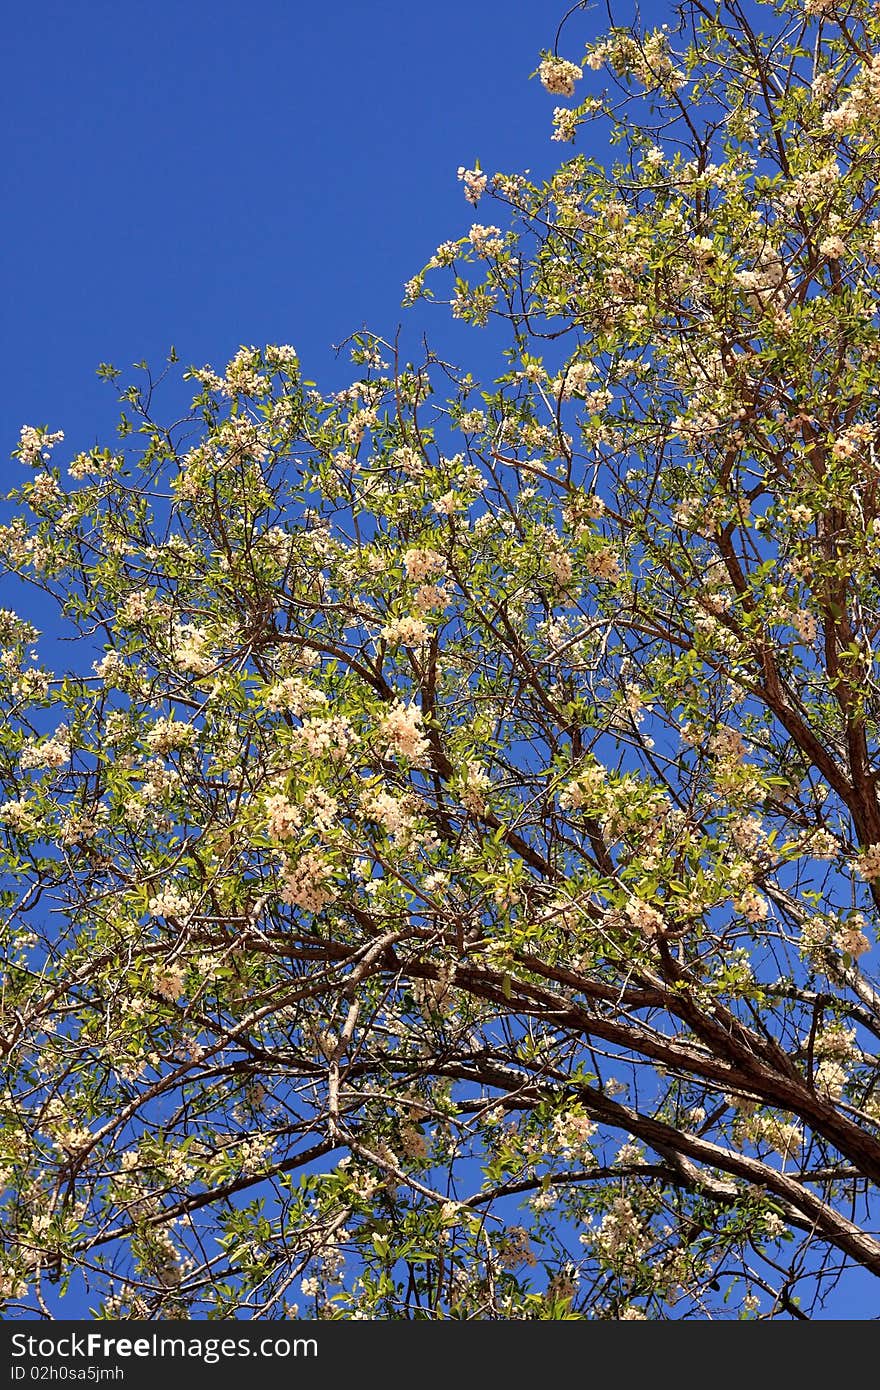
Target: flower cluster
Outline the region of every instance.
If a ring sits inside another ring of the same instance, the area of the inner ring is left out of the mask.
[[[379,736],[384,748],[385,755],[391,757],[399,755],[416,764],[421,763],[430,753],[430,745],[424,731],[421,711],[417,706],[397,700],[383,717],[379,726]]]
[[[649,939],[653,938],[662,933],[664,929],[664,918],[660,911],[639,897],[634,895],[626,904],[625,911],[627,916],[634,927]]]
[[[547,552],[546,562],[557,586],[563,590],[570,584],[573,574],[573,563],[570,555],[563,551],[552,549]]]
[[[547,91],[553,95],[572,96],[574,91],[575,82],[583,77],[582,68],[570,61],[554,56],[550,56],[543,60],[538,69],[540,80]]]
[[[858,135],[862,128],[875,128],[880,110],[880,53],[875,53],[864,66],[850,88],[849,94],[841,104],[822,115],[822,130],[835,135]]]
[[[620,561],[614,550],[609,546],[601,546],[587,553],[584,561],[587,571],[593,578],[603,581],[616,581],[620,576]]]
[[[361,808],[366,816],[380,824],[387,833],[395,837],[403,844],[408,843],[413,826],[413,819],[405,798],[397,797],[385,790],[365,792],[360,799]]]
[[[573,108],[555,107],[553,114],[553,132],[550,139],[557,142],[570,143],[575,139],[578,123],[577,113]]]
[[[281,841],[293,838],[302,827],[302,814],[300,808],[289,801],[282,792],[274,792],[266,796],[264,800],[267,833],[272,840]]]
[[[735,909],[744,916],[751,924],[766,920],[769,914],[769,905],[766,898],[752,885],[747,885],[733,900]]]
[[[507,1228],[497,1242],[498,1255],[502,1268],[513,1271],[524,1266],[531,1267],[536,1264],[536,1258],[532,1249],[528,1233],[523,1227],[513,1226]]]
[[[880,878],[880,844],[873,844],[865,847],[856,858],[855,865],[862,878],[867,882],[873,882]]]
[[[185,974],[180,968],[157,966],[153,972],[152,985],[156,993],[169,1002],[173,1003],[179,998],[183,991],[185,983]]]
[[[298,907],[310,913],[319,913],[332,901],[335,895],[332,885],[332,873],[329,865],[319,852],[307,852],[299,861],[286,863],[281,878],[280,899],[285,904]]]
[[[563,374],[553,384],[557,394],[561,394],[567,397],[573,394],[585,395],[590,391],[591,383],[596,375],[596,368],[592,362],[581,360],[574,360],[565,369]],[[611,398],[609,394],[605,403]],[[598,401],[592,403],[598,405]]]
[[[417,582],[427,578],[432,578],[446,573],[447,565],[445,558],[438,552],[429,548],[414,548],[406,551],[404,555],[404,564],[408,578]]]
[[[863,421],[850,425],[842,430],[834,437],[831,447],[832,457],[837,460],[845,460],[857,457],[863,454],[865,446],[873,441],[875,434],[875,426],[869,422]]]
[[[856,960],[870,949],[870,943],[864,931],[866,924],[863,914],[854,912],[842,919],[836,914],[821,915],[817,914],[804,920],[801,929],[799,948],[803,956],[813,964],[827,972],[836,973],[838,967],[837,956],[844,955]]]
[[[589,1142],[598,1129],[596,1123],[580,1108],[575,1107],[553,1117],[552,1134],[553,1143],[563,1157],[570,1157],[574,1152],[583,1157],[583,1151],[588,1151]]]
[[[380,635],[391,647],[402,646],[418,647],[426,642],[428,635],[428,627],[422,619],[413,615],[403,615],[392,619],[380,629]]]
[[[191,725],[171,718],[164,718],[156,721],[146,736],[146,742],[152,753],[165,754],[172,751],[191,749],[198,737],[198,730]]]
[[[356,736],[350,721],[344,716],[334,716],[327,718],[315,716],[304,720],[299,728],[291,732],[290,740],[291,747],[303,750],[314,758],[327,756],[336,761],[342,761],[356,741]]]
[[[471,169],[460,166],[457,172],[458,179],[463,182],[466,199],[474,206],[478,204],[487,186],[487,175],[477,168]]]
[[[759,311],[765,311],[775,298],[783,292],[787,284],[787,271],[784,263],[778,252],[770,247],[765,247],[761,252],[753,269],[740,271],[736,275],[736,280],[743,289],[745,302],[751,307]]]
[[[559,806],[564,811],[577,810],[585,806],[593,806],[602,796],[605,788],[606,776],[605,771],[600,765],[596,764],[579,771],[577,777],[567,785],[559,795]]]
[[[63,725],[57,729],[52,737],[40,743],[26,745],[20,756],[20,765],[23,770],[40,768],[57,769],[67,764],[71,756],[70,733]]]
[[[843,922],[834,934],[833,939],[834,944],[840,952],[853,958],[857,959],[870,949],[870,943],[863,930],[865,919],[861,913],[853,913]]]
[[[499,255],[504,247],[500,228],[493,225],[486,226],[474,223],[468,235],[475,252],[479,257],[486,258]]]
[[[419,586],[413,597],[413,605],[417,613],[424,614],[446,607],[449,602],[449,592],[444,585],[427,584]]]
[[[32,426],[23,426],[20,431],[20,439],[16,454],[22,463],[35,467],[47,462],[49,454],[56,444],[64,440],[64,431],[51,432]]]
[[[209,640],[205,631],[192,623],[177,623],[174,628],[172,638],[172,650],[174,663],[179,671],[202,676],[212,670],[215,664],[209,650]]]
[[[481,764],[475,761],[468,761],[464,767],[461,779],[461,800],[466,809],[476,815],[482,815],[486,809],[486,800],[485,793],[491,788],[491,780],[488,774]]]
[[[222,388],[225,394],[232,396],[240,395],[259,396],[264,395],[269,388],[269,379],[258,371],[260,364],[260,354],[257,348],[242,346],[228,364]]]
[[[268,687],[263,696],[265,707],[272,712],[288,711],[298,717],[302,716],[305,710],[317,706],[327,704],[327,696],[322,692],[310,686],[299,677],[289,676]]]
[[[451,1012],[455,1001],[455,995],[452,986],[455,974],[455,966],[450,965],[439,968],[436,978],[428,977],[415,977],[411,985],[412,993],[421,1010],[429,1017],[433,1015],[446,1016]]]
[[[798,609],[794,615],[794,626],[800,638],[807,644],[811,644],[815,641],[818,631],[818,621],[816,615],[806,609]]]
[[[4,824],[21,834],[31,833],[36,830],[39,821],[38,808],[34,802],[24,798],[9,799],[0,805],[0,824]]]
[[[190,915],[194,905],[191,896],[173,887],[166,887],[150,898],[148,905],[149,914],[154,918],[184,918]]]
[[[29,505],[35,513],[42,513],[62,496],[60,485],[52,474],[47,472],[40,472],[29,486]]]
[[[594,1243],[597,1249],[611,1264],[627,1267],[636,1266],[650,1244],[649,1232],[637,1214],[630,1200],[625,1195],[619,1195],[613,1201],[610,1209],[604,1216],[596,1233],[585,1234],[581,1238],[583,1243]]]
[[[120,653],[114,650],[108,650],[105,655],[94,663],[92,667],[95,674],[109,686],[116,684],[123,685],[128,680],[129,668]]]

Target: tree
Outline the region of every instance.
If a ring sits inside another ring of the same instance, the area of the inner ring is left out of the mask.
[[[67,1288],[99,1317],[422,1318],[809,1318],[858,1269],[879,1275],[880,1011],[874,944],[880,903],[878,497],[880,17],[864,0],[773,0],[760,33],[739,0],[685,0],[669,28],[614,27],[576,63],[547,51],[537,72],[549,92],[570,100],[588,67],[595,92],[554,112],[554,139],[566,144],[592,121],[619,153],[604,166],[573,151],[548,182],[460,169],[464,195],[499,218],[443,245],[407,287],[408,301],[431,299],[452,276],[451,313],[507,344],[491,383],[366,331],[351,341],[355,381],[332,396],[310,386],[291,347],[242,348],[223,374],[192,369],[193,407],[172,425],[159,424],[151,373],[124,387],[119,443],[76,456],[64,476],[51,462],[60,434],[26,426],[15,454],[31,470],[0,539],[7,569],[55,599],[74,665],[60,676],[29,660],[33,623],[3,611],[3,1206],[2,1288],[8,1317],[59,1316]]]

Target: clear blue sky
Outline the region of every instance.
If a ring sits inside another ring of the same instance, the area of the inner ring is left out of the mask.
[[[97,0],[19,0],[4,11],[0,127],[2,131],[3,256],[0,260],[0,455],[6,459],[24,422],[66,431],[56,462],[99,440],[110,443],[116,418],[114,394],[94,376],[101,360],[124,368],[142,357],[159,367],[173,342],[183,362],[223,364],[242,343],[290,342],[298,348],[307,376],[337,385],[332,346],[362,324],[391,335],[400,321],[402,287],[440,241],[463,234],[474,219],[455,172],[478,157],[486,170],[549,172],[566,151],[549,140],[553,99],[530,76],[567,6],[563,0],[378,0],[372,4],[263,0],[257,5],[218,0],[155,0],[147,6]],[[560,52],[578,61],[584,42],[605,27],[602,2],[570,19]],[[871,1317],[872,1290],[857,1277],[837,1302],[839,1317]],[[672,6],[645,0],[641,16],[661,22]],[[6,461],[0,495],[23,476],[17,464]],[[447,331],[438,309],[435,329]]]
[[[6,458],[23,423],[46,424],[67,434],[65,453],[109,436],[114,423],[113,394],[93,376],[100,360],[124,367],[143,357],[159,365],[172,342],[185,362],[223,364],[241,343],[292,342],[308,374],[319,381],[333,362],[332,345],[363,324],[390,334],[399,320],[402,286],[442,239],[463,234],[474,218],[455,175],[459,164],[506,170],[551,168],[566,148],[549,142],[553,99],[529,76],[567,7],[558,0],[451,0],[429,5],[406,0],[325,4],[264,0],[257,6],[221,0],[156,0],[151,5],[45,0],[8,7],[4,19],[5,69],[0,101],[4,133],[2,299],[0,448]],[[566,54],[578,59],[584,38],[602,30],[604,6],[572,18]]]

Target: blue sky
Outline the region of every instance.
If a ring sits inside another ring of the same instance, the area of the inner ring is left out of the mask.
[[[530,77],[542,47],[550,46],[565,6],[554,0],[446,0],[442,7],[397,0],[326,5],[267,0],[255,7],[218,0],[158,0],[147,8],[95,0],[79,5],[48,0],[8,8],[4,23],[5,70],[0,101],[5,142],[2,177],[5,207],[2,295],[0,437],[5,458],[24,422],[66,430],[65,453],[110,436],[115,420],[113,395],[93,374],[102,360],[124,368],[142,357],[158,365],[173,342],[185,363],[224,363],[241,343],[292,342],[314,380],[334,372],[332,346],[362,324],[392,334],[399,321],[402,286],[442,239],[463,234],[473,219],[455,173],[478,158],[488,170],[550,169],[563,151],[549,140],[553,99]],[[597,8],[571,18],[563,51],[577,59],[585,37],[600,32],[605,13]]]

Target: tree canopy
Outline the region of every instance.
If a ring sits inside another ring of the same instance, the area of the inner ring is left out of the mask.
[[[685,1],[659,30],[621,24],[585,47],[583,7],[570,11],[534,75],[558,101],[551,132],[565,158],[549,180],[460,168],[461,189],[478,221],[406,284],[413,315],[433,299],[482,333],[497,365],[490,379],[376,332],[354,335],[350,386],[327,394],[305,378],[293,347],[242,348],[224,370],[186,369],[192,406],[163,422],[164,378],[101,367],[124,405],[116,439],[59,466],[61,431],[26,425],[15,455],[27,471],[0,536],[10,593],[34,586],[33,612],[0,612],[2,940],[0,1286],[7,1319],[63,1315],[65,1294],[97,1318],[652,1319],[815,1317],[859,1270],[880,1276],[880,1004],[876,944],[880,891],[877,634],[880,630],[880,220],[880,14],[864,0]],[[31,655],[50,598],[68,669],[50,671]],[[609,146],[603,161],[577,151],[586,127]]]

